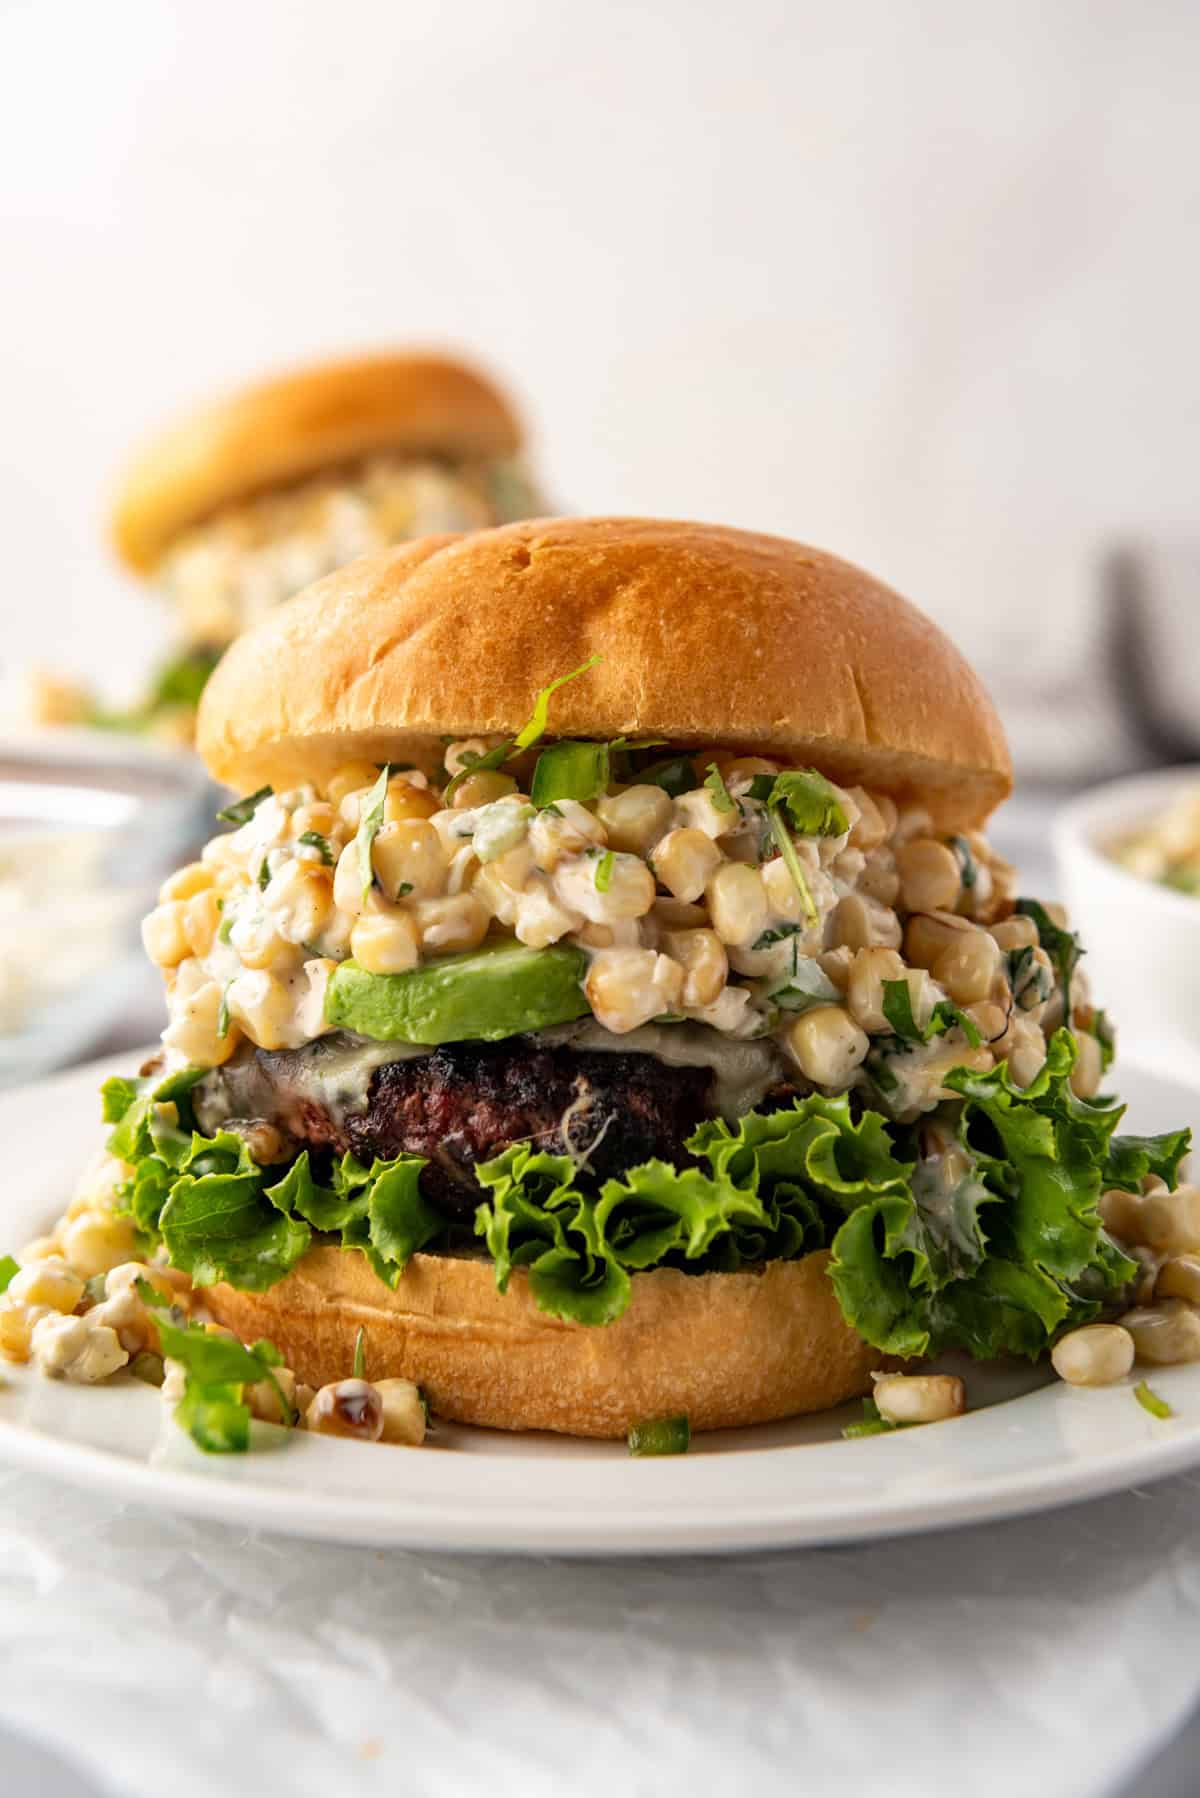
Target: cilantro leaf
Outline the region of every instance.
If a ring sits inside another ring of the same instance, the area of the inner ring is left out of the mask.
[[[372,859],[373,844],[383,822],[390,770],[389,765],[384,765],[375,784],[361,805],[359,823],[355,838],[361,884],[362,902],[365,906],[374,882]]]
[[[712,762],[707,765],[707,770],[703,785],[711,794],[714,808],[720,813],[727,814],[734,812],[736,807],[716,763]]]
[[[929,1020],[923,1029],[916,1024],[912,1009],[910,987],[905,979],[883,982],[883,1014],[894,1034],[905,1041],[925,1045],[955,1026],[961,1028],[971,1047],[979,1047],[982,1040],[978,1027],[957,1005],[947,1000],[939,1001],[934,1007]]]
[[[537,693],[530,718],[515,736],[481,755],[473,758],[453,777],[444,790],[444,803],[449,804],[454,794],[470,773],[500,768],[515,755],[531,748],[544,736],[548,723],[550,698],[563,686],[589,671],[604,658],[596,654],[579,667],[555,679]]]
[[[259,804],[274,793],[271,785],[265,785],[252,794],[232,802],[217,812],[216,816],[218,820],[240,826],[246,824],[253,816]]]
[[[300,845],[317,849],[321,862],[326,866],[333,866],[335,861],[332,845],[327,837],[313,828],[302,833],[298,840]]]
[[[1023,897],[1016,900],[1015,910],[1017,914],[1030,917],[1036,925],[1040,945],[1046,952],[1055,970],[1057,983],[1063,995],[1063,1023],[1069,1023],[1071,1006],[1070,995],[1071,979],[1084,951],[1078,937],[1070,931],[1055,924],[1042,904],[1036,900]]]

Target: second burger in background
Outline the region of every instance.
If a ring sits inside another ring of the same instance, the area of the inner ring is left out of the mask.
[[[101,720],[190,742],[199,694],[220,653],[239,632],[311,582],[361,555],[427,534],[475,529],[545,514],[549,510],[522,462],[522,425],[505,395],[478,371],[459,360],[414,349],[317,364],[243,389],[184,418],[148,444],[126,472],[114,504],[111,534],[122,561],[160,590],[177,613],[181,653],[159,672],[145,700],[133,712]]]

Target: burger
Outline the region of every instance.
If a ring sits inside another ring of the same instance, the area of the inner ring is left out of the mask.
[[[542,513],[545,509],[522,460],[522,427],[506,396],[482,374],[455,358],[407,350],[319,364],[252,386],[184,418],[146,446],[126,471],[114,504],[111,536],[127,567],[159,589],[178,617],[182,652],[161,670],[138,712],[99,721],[135,725],[190,740],[199,693],[218,656],[234,637],[275,605],[353,558],[432,532],[466,531]]]
[[[241,794],[201,857],[169,879],[143,933],[167,988],[162,1050],[137,1078],[109,1082],[107,1156],[40,1257],[79,1278],[139,1260],[174,1357],[188,1305],[233,1344],[268,1343],[315,1424],[341,1406],[347,1434],[375,1386],[418,1388],[435,1415],[493,1427],[611,1438],[669,1422],[675,1432],[763,1423],[875,1393],[864,1429],[935,1419],[962,1408],[961,1381],[920,1368],[943,1350],[1055,1357],[1072,1379],[1116,1378],[1144,1342],[1151,1359],[1183,1358],[1200,1325],[1178,1286],[1150,1295],[1196,1231],[1198,1194],[1172,1195],[1188,1135],[1120,1136],[1121,1106],[1098,1094],[1114,1049],[1062,914],[1022,895],[983,827],[1011,786],[1005,737],[984,688],[940,629],[892,591],[836,557],[776,538],[681,522],[586,518],[427,538],[341,568],[240,636],[203,692],[198,745],[213,776]],[[128,1265],[107,1272],[103,1302],[72,1321],[116,1333],[107,1360],[137,1345],[121,1333]],[[27,1266],[11,1286],[7,1311],[43,1292]]]

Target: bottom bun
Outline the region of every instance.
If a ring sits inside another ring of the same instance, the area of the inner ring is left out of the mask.
[[[611,1325],[585,1326],[551,1317],[536,1307],[524,1271],[513,1272],[506,1295],[496,1289],[493,1262],[480,1257],[416,1254],[393,1291],[379,1279],[359,1253],[321,1245],[310,1250],[286,1278],[264,1293],[248,1293],[223,1284],[210,1288],[205,1299],[214,1317],[245,1341],[269,1336],[301,1381],[318,1386],[351,1374],[359,1329],[363,1331],[367,1378],[403,1377],[421,1384],[435,1414],[453,1420],[512,1430],[546,1430],[587,1437],[622,1437],[636,1421],[686,1414],[694,1430],[736,1427],[829,1408],[865,1392],[883,1358],[845,1324],[827,1274],[827,1251],[738,1273],[691,1275],[666,1268],[633,1275],[630,1307]]]

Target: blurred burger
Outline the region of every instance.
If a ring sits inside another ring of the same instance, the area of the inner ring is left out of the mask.
[[[1127,1371],[1134,1337],[1113,1323],[1146,1279],[1129,1243],[1190,1239],[1200,1194],[1176,1212],[1168,1195],[1188,1136],[1117,1136],[1121,1107],[1096,1095],[1113,1047],[1062,916],[1022,897],[982,826],[1010,787],[1009,753],[988,695],[943,632],[893,592],[844,561],[784,540],[685,523],[594,518],[431,538],[352,564],[256,624],[224,657],[200,705],[199,746],[213,776],[244,794],[200,858],[169,879],[143,933],[167,986],[163,1051],[139,1079],[108,1084],[109,1155],[68,1214],[60,1250],[121,1261],[139,1244],[176,1297],[247,1342],[268,1338],[316,1427],[385,1431],[386,1398],[419,1384],[436,1414],[482,1424],[606,1437],[661,1424],[660,1446],[683,1447],[688,1429],[747,1424],[827,1407],[864,1392],[887,1357],[1057,1353],[1085,1383]],[[963,1408],[957,1376],[890,1373],[862,1429],[931,1421]],[[181,1414],[199,1440],[255,1371],[203,1342]],[[1178,1345],[1200,1322],[1174,1297],[1146,1338]]]
[[[469,531],[545,512],[522,459],[522,427],[507,397],[478,370],[447,356],[409,351],[317,364],[245,389],[183,418],[147,445],[126,472],[115,499],[112,538],[126,566],[161,590],[178,617],[183,653],[162,669],[139,711],[118,720],[190,739],[199,694],[220,653],[234,637],[279,602],[356,557],[429,533]]]

